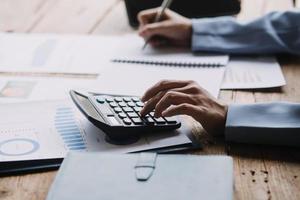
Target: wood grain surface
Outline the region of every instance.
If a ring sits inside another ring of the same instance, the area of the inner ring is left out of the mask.
[[[0,31],[7,32],[26,32],[83,34],[106,35],[120,35],[137,31],[129,27],[123,0],[118,0],[0,0]],[[190,119],[194,131],[205,146],[203,150],[189,153],[202,155],[219,154],[226,154],[234,157],[234,163],[235,185],[234,184],[235,199],[289,199],[300,199],[300,150],[295,148],[237,144],[226,144],[223,138],[212,138],[204,133],[198,123]],[[300,102],[300,58],[287,55],[279,55],[278,59],[282,67],[286,79],[287,85],[280,89],[237,91],[221,91],[220,99],[228,103],[247,103],[271,101],[285,101]],[[56,174],[56,171],[49,172],[0,178],[0,200],[40,200],[45,199],[49,188]],[[241,20],[247,20],[259,17],[271,11],[287,10],[292,8],[292,0],[242,0],[242,12],[237,16]],[[0,73],[0,77],[14,75],[7,73]],[[66,76],[62,74],[49,74],[49,76]],[[89,76],[85,78],[95,78]],[[40,76],[35,74],[30,75]]]

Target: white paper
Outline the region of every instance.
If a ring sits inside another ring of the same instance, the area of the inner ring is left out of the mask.
[[[265,88],[278,87],[286,84],[284,77],[281,70],[280,66],[274,57],[270,56],[268,57],[260,56],[255,57],[231,57],[228,65],[226,69],[221,89],[244,89]]]
[[[218,65],[225,66],[228,62],[229,56],[222,54],[214,54],[194,53],[188,48],[180,48],[170,47],[162,48],[164,47],[158,48],[152,48],[149,44],[144,50],[142,48],[144,44],[144,40],[136,35],[130,34],[128,35],[122,36],[118,43],[119,48],[116,48],[113,55],[112,60],[128,61],[133,62],[162,63],[171,64],[169,63],[185,65],[187,64],[196,65]]]
[[[136,65],[120,63],[112,64],[98,76],[98,83],[96,87],[90,90],[94,92],[113,94],[127,95],[142,96],[144,92],[159,81],[164,79],[171,80],[194,80],[201,86],[211,93],[215,97],[217,97],[219,93],[221,82],[223,78],[225,67],[215,67],[211,68],[209,67],[187,68],[175,67],[163,66],[141,65]]]
[[[191,132],[183,126],[178,131],[165,133],[161,133],[160,135],[143,137],[136,143],[129,145],[116,145],[110,144],[105,141],[103,132],[95,127],[82,116],[78,109],[74,108],[72,103],[68,101],[43,101],[35,102],[12,104],[0,104],[1,115],[0,116],[0,161],[32,160],[37,159],[63,158],[68,151],[84,151],[113,152],[124,153],[171,146],[182,144],[191,144],[191,142],[185,134]]]
[[[1,78],[0,83],[0,103],[7,103],[24,102],[42,100],[48,100],[69,99],[69,92],[71,89],[82,90],[87,90],[94,87],[97,83],[97,81],[92,79],[56,78],[38,78],[34,77],[28,78],[30,77],[4,77],[6,78]]]
[[[10,33],[2,33],[0,36],[0,71],[7,72],[47,72],[70,73],[93,74],[99,74],[109,61],[110,55],[115,47],[115,37],[111,37],[67,35],[43,34],[32,34]]]
[[[138,141],[132,144],[124,145],[116,145],[109,143],[105,140],[105,136],[103,132],[99,129],[87,121],[83,119],[83,124],[84,130],[88,136],[86,136],[87,145],[89,151],[102,152],[117,153],[121,153],[136,152],[146,150],[176,146],[183,145],[191,144],[192,143],[188,136],[192,134],[191,131],[183,121],[182,126],[178,129],[174,131],[167,132],[155,134],[143,137]]]

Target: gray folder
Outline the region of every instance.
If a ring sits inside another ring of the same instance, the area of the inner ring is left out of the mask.
[[[85,153],[70,153],[64,161],[57,175],[48,195],[47,200],[115,200],[119,199],[126,200],[185,200],[183,199],[193,200],[206,199],[225,200],[233,198],[233,163],[231,158],[227,156],[208,156],[186,155],[160,155],[152,153],[128,154],[121,155],[117,154]]]

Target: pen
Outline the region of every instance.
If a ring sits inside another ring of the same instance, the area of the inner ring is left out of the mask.
[[[163,2],[160,8],[162,8],[157,13],[156,15],[153,23],[159,22],[161,19],[164,13],[165,9],[167,9],[171,4],[173,0],[163,0]],[[144,50],[149,42],[151,38],[148,38],[145,42],[145,43],[142,49]]]

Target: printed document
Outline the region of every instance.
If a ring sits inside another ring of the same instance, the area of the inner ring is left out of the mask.
[[[167,147],[187,144],[191,144],[191,140],[185,135],[191,133],[189,129],[184,125],[178,130],[144,137],[135,143],[128,145],[116,145],[106,142],[104,133],[93,125],[74,107],[72,102],[66,101],[42,101],[38,102],[32,102],[12,104],[0,104],[1,115],[0,116],[0,163],[6,161],[34,160],[37,159],[63,158],[68,151],[93,151],[104,152],[123,153]]]
[[[276,60],[276,58],[272,56],[264,57],[266,56],[256,56],[254,57],[231,57],[228,65],[226,69],[225,74],[222,85],[221,89],[247,89],[264,88],[279,87],[285,85],[286,83],[282,72],[280,66]]]
[[[42,100],[56,100],[69,99],[69,92],[71,89],[82,90],[87,90],[96,86],[98,81],[92,79],[56,78],[51,77],[46,78],[28,77],[13,77],[9,77],[1,78],[0,83],[0,103],[5,103],[24,102]]]
[[[33,34],[11,33],[0,33],[0,71],[5,72],[44,72],[67,73],[94,74],[100,73],[102,69],[106,67],[106,63],[108,63],[111,56],[109,55],[112,51],[116,40],[112,37],[67,35],[43,34]]]

